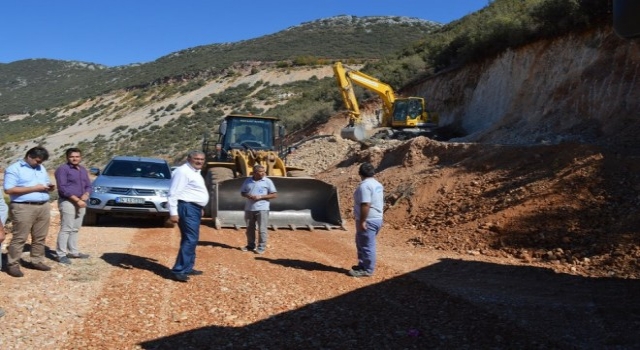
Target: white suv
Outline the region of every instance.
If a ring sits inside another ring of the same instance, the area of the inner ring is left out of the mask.
[[[89,199],[84,220],[84,225],[96,225],[101,215],[151,217],[156,218],[164,224],[169,217],[168,196],[171,179],[171,168],[164,159],[126,156],[116,156],[108,163],[103,172],[97,171],[98,177],[92,182],[92,192]]]

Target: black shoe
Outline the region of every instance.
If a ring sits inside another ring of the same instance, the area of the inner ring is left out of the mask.
[[[7,272],[10,276],[15,277],[23,277],[24,275],[21,270],[19,265],[17,264],[13,265],[9,265],[7,268]]]
[[[43,271],[50,271],[51,269],[51,267],[41,262],[37,262],[39,263],[30,263],[28,266],[33,269]]]
[[[254,251],[255,249],[255,247],[246,246],[241,248],[241,251],[245,252]]]
[[[202,275],[203,273],[203,271],[194,269],[192,270],[188,273],[187,274],[187,275],[192,276]]]
[[[91,256],[90,255],[82,253],[77,253],[79,254],[67,254],[67,257],[73,259],[87,259]]]
[[[189,280],[189,276],[186,274],[173,274],[173,279],[176,281],[182,282],[186,282]]]

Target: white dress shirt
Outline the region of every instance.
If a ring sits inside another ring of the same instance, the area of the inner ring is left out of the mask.
[[[188,162],[177,168],[173,173],[168,197],[170,215],[173,216],[178,215],[178,201],[181,200],[187,202],[194,203],[203,207],[209,202],[209,194],[205,184],[204,178],[201,174],[200,170],[193,168]]]

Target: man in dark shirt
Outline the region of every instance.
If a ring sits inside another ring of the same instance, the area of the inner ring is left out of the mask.
[[[58,200],[58,204],[61,217],[56,249],[58,261],[63,264],[71,264],[70,258],[87,259],[89,255],[81,253],[78,248],[78,232],[83,220],[86,210],[87,203],[91,190],[91,182],[88,175],[88,171],[80,163],[82,159],[81,150],[77,148],[69,148],[66,152],[67,163],[64,164],[57,168],[54,175],[57,183],[59,196]]]

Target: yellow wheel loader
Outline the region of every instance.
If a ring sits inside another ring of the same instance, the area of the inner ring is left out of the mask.
[[[275,184],[278,196],[270,202],[269,226],[273,229],[284,228],[296,229],[301,228],[312,230],[317,228],[332,229],[344,229],[341,218],[337,188],[332,185],[308,176],[304,169],[285,165],[287,149],[282,140],[285,134],[284,127],[279,125],[279,119],[274,117],[235,114],[226,116],[219,126],[219,138],[217,142],[203,141],[203,151],[206,157],[206,163],[202,170],[210,195],[210,202],[205,208],[205,217],[212,217],[215,228],[231,227],[237,229],[245,227],[244,212],[245,198],[240,195],[240,188],[245,178],[252,175],[253,165],[259,164],[265,167],[267,175]]]

